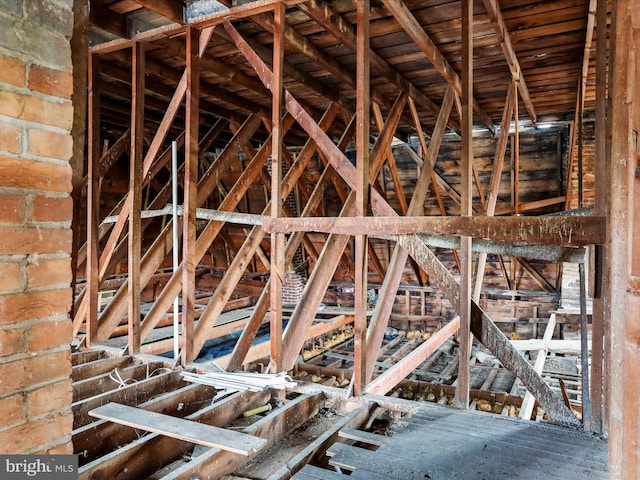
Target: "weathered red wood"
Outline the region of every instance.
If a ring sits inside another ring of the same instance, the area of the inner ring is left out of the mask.
[[[306,285],[302,300],[296,307],[292,316],[297,321],[288,323],[284,338],[285,351],[283,359],[285,369],[291,368],[305,340],[305,333],[308,329],[320,304],[337,266],[337,260],[344,250],[349,237],[343,236],[331,235],[325,244],[321,256]],[[384,130],[378,138],[370,155],[369,181],[376,177],[384,159],[384,151],[395,131],[405,102],[402,94],[397,100],[385,126]],[[355,176],[355,168],[350,162],[345,164],[336,155],[326,156],[333,167],[340,166],[348,177],[344,180],[354,186]],[[352,192],[345,202],[341,215],[347,217],[355,215],[355,196]],[[375,190],[371,190],[371,195],[380,196]]]
[[[473,105],[474,101],[473,88],[473,0],[461,1],[462,31],[462,42],[461,103],[461,125],[462,129],[461,150],[461,193],[460,216],[468,218],[473,216],[472,203],[473,197],[472,186],[474,157],[473,156]],[[470,365],[470,352],[473,339],[470,330],[470,325],[472,285],[472,266],[473,258],[471,248],[472,238],[468,236],[460,236],[461,246],[459,250],[460,260],[460,281],[458,313],[460,317],[459,336],[460,340],[457,385],[454,404],[457,408],[467,409],[469,405]]]
[[[181,3],[174,0],[133,0],[134,2],[175,22],[180,24],[184,23],[183,18],[183,6]]]
[[[145,179],[158,153],[179,108],[186,91],[186,76],[187,72],[184,72],[181,80],[177,87],[170,104],[151,144],[145,156],[143,164],[143,177]],[[104,248],[99,262],[100,268],[99,278],[104,278],[104,277],[116,248],[119,238],[124,228],[125,221],[129,214],[130,202],[124,202],[118,220],[112,229],[110,236]],[[203,29],[200,39],[199,52],[199,56],[204,55],[205,50],[213,32],[213,28]],[[105,312],[110,308],[122,310],[123,304],[126,300],[124,293],[116,296]],[[104,330],[100,327],[101,335],[105,335]],[[111,318],[109,325],[113,322],[119,321]],[[112,307],[111,306],[115,301],[116,305]],[[160,242],[164,245],[164,239]]]
[[[509,130],[514,108],[515,96],[515,82],[512,81],[508,90],[504,108],[500,127],[500,131],[495,153],[490,190],[487,192],[486,211],[486,216],[494,216],[497,203],[501,177],[504,164],[504,160],[509,134]],[[487,255],[486,253],[480,253],[477,261],[473,297],[477,303],[479,300],[485,271]]]
[[[129,200],[128,263],[128,345],[130,353],[138,353],[140,346],[140,303],[141,299],[140,270],[142,235],[141,221],[142,199],[142,175],[144,116],[145,68],[145,45],[135,41],[132,46],[132,87],[131,120],[130,177],[128,198]]]
[[[266,285],[256,304],[250,320],[247,324],[234,348],[226,368],[228,370],[236,370],[242,365],[263,320],[267,312],[269,285]],[[336,176],[335,172],[331,166],[327,166],[323,172],[300,216],[305,217],[311,215],[317,208],[329,184]],[[301,159],[311,156],[315,149],[315,144],[311,138],[303,148],[299,156],[300,162],[295,164],[288,172],[283,182],[283,192],[291,191],[293,183],[288,180],[290,176],[296,174],[296,165],[307,163]],[[286,246],[286,261],[292,258],[302,239],[304,233],[298,232],[291,236]],[[339,142],[338,147],[343,150],[350,141],[352,136],[352,128],[355,124],[355,116]],[[337,109],[331,107],[319,123],[322,129],[326,129],[338,113]]]
[[[608,83],[610,102],[608,131],[611,135],[610,154],[604,160],[610,168],[609,182],[602,187],[608,190],[610,211],[608,217],[609,240],[606,246],[609,250],[608,263],[604,266],[608,271],[608,284],[603,285],[605,309],[610,311],[609,324],[605,333],[609,353],[607,398],[609,447],[609,475],[614,480],[640,477],[640,452],[636,444],[640,436],[640,418],[634,413],[640,411],[640,333],[638,328],[640,315],[640,283],[634,267],[638,252],[634,233],[640,221],[638,178],[639,155],[638,136],[640,129],[640,67],[637,56],[640,46],[640,3],[632,0],[619,0],[613,4],[611,24],[611,44]]]
[[[605,299],[605,292],[603,287],[609,283],[608,277],[609,271],[603,266],[609,264],[608,256],[609,252],[607,248],[598,245],[594,250],[595,261],[593,262],[595,283],[593,303],[592,326],[591,387],[592,414],[591,425],[594,432],[599,433],[605,432],[605,420],[604,397],[606,378],[605,366],[609,365],[605,358],[604,340],[605,328],[605,318],[609,318],[608,308]],[[609,158],[607,145],[608,137],[606,115],[596,115],[595,127],[596,156],[595,165],[595,213],[599,215],[608,215],[610,208],[608,194],[610,182],[608,163]],[[596,112],[607,112],[607,55],[606,42],[601,40],[607,37],[607,3],[600,0],[597,5],[596,32]]]
[[[145,254],[143,258],[141,272],[141,285],[146,286],[149,280],[169,251],[172,245],[171,231],[173,223],[169,222]],[[232,159],[236,157],[241,146],[251,138],[261,121],[252,115],[245,123],[238,133],[231,141],[221,155],[219,161],[212,164],[208,172],[216,168],[225,168]],[[105,309],[100,319],[99,333],[106,339],[121,319],[124,313],[122,302],[126,302],[126,281],[116,293],[113,300]],[[210,182],[210,178],[216,175],[204,175],[198,186],[198,204],[203,203],[213,190],[215,186],[214,182]],[[203,255],[210,242],[202,250],[198,249],[199,241],[196,246],[198,255]],[[170,298],[169,305],[173,300],[175,295]],[[203,187],[205,180],[207,187]],[[177,287],[181,286],[178,281]],[[160,316],[164,315],[165,309]],[[208,230],[204,229],[203,234]],[[183,233],[180,228],[180,235]],[[144,333],[144,323],[142,329]]]
[[[267,232],[277,231],[283,233],[291,233],[297,231],[310,231],[351,235],[364,231],[374,234],[407,235],[418,233],[428,233],[446,235],[464,235],[477,238],[518,242],[528,242],[569,246],[579,246],[593,244],[602,244],[606,241],[605,218],[601,216],[580,216],[568,217],[548,216],[512,217],[488,217],[484,216],[466,217],[415,217],[378,216],[363,218],[325,217],[304,218],[291,218],[276,220],[269,219],[262,223]]]
[[[192,360],[193,350],[193,338],[195,311],[195,268],[198,261],[195,257],[196,233],[196,210],[198,203],[199,118],[200,80],[200,71],[198,51],[199,31],[189,26],[186,32],[186,67],[187,81],[186,89],[185,162],[183,185],[184,197],[183,201],[184,211],[182,226],[182,293],[182,361],[186,364]]]
[[[532,102],[524,76],[510,38],[509,32],[504,21],[500,7],[497,0],[483,0],[484,5],[488,15],[493,25],[513,78],[516,83],[522,99],[532,122],[536,124],[537,118],[535,108]]]
[[[367,382],[371,379],[386,327],[392,311],[395,296],[402,277],[403,272],[407,259],[407,252],[396,245],[392,254],[378,299],[377,306],[372,316],[367,334]],[[452,107],[455,93],[450,86],[445,96],[439,115],[431,137],[432,141],[429,149],[425,151],[425,159],[421,173],[416,183],[416,187],[413,193],[409,207],[408,214],[413,215],[423,214],[423,206],[428,190],[428,180],[435,164],[446,126]]]
[[[549,281],[542,276],[526,259],[522,258],[517,258],[513,257],[512,261],[515,261],[523,267],[525,271],[527,271],[538,285],[547,292],[552,293],[557,293],[556,289],[549,282]]]
[[[367,385],[366,389],[366,393],[385,395],[409,375],[417,368],[459,329],[460,323],[459,316],[456,316],[428,339],[406,356]]]
[[[85,296],[87,303],[86,339],[88,346],[96,342],[98,315],[98,293],[99,289],[98,270],[98,252],[99,244],[98,235],[99,213],[99,171],[100,139],[100,96],[96,88],[99,77],[100,65],[99,57],[90,53],[88,65],[88,175],[87,202],[87,252],[86,271],[87,291]],[[80,328],[81,318],[74,326],[75,333]]]
[[[549,387],[529,363],[511,344],[509,340],[473,300],[471,306],[471,331],[500,361],[503,365],[518,377],[527,388],[539,401],[542,407],[554,421],[575,426],[580,424],[573,414],[564,403]],[[430,276],[430,280],[442,290],[452,304],[456,304],[459,300],[459,285],[451,273],[437,258],[433,252],[423,244],[417,236],[398,237],[398,241],[418,263],[420,263]]]
[[[218,208],[222,211],[232,211],[240,201],[243,195],[260,173],[271,150],[271,142],[266,142],[247,167]],[[144,319],[142,326],[142,340],[146,338],[169,308],[181,287],[181,278],[180,274],[173,274],[156,300],[152,308]],[[237,155],[242,145],[249,140],[254,133],[259,123],[259,119],[252,115],[243,125],[220,155],[218,161],[214,162],[208,172],[213,172],[212,168],[215,166],[225,168]],[[217,221],[210,221],[201,233],[196,242],[196,262],[200,261],[222,227],[225,222]],[[213,173],[201,177],[198,187],[199,205],[204,202],[215,186],[213,181],[207,180],[207,186],[205,191],[204,185],[205,177],[213,178],[217,176]],[[159,252],[157,267],[164,257]],[[169,235],[168,227],[162,232],[165,236]],[[291,120],[287,124],[287,129],[291,124]]]
[[[458,95],[462,95],[462,84],[460,78],[409,9],[401,0],[383,0],[383,2],[404,30],[421,50],[447,82],[452,86]],[[473,101],[473,108],[477,113],[479,118],[487,127],[493,133],[495,133],[495,126],[490,118],[476,101]]]
[[[282,176],[283,150],[282,117],[284,113],[284,89],[283,85],[284,65],[284,47],[286,26],[285,8],[283,4],[279,4],[274,8],[273,29],[273,83],[270,88],[272,95],[272,143],[271,168],[271,217],[275,218],[282,217],[281,186]],[[285,275],[285,234],[273,233],[271,237],[270,300],[270,353],[271,371],[280,372],[282,368],[282,331],[283,325],[282,302],[282,288]]]
[[[356,52],[357,37],[351,25],[341,15],[336,12],[323,0],[312,0],[298,6],[302,11],[321,25],[352,51]],[[370,48],[369,52],[372,70],[381,72],[386,78],[432,114],[437,116],[439,110],[438,106],[414,85],[398,72],[385,60]],[[455,130],[459,130],[459,125],[451,119],[449,125]]]
[[[371,95],[370,68],[370,0],[362,0],[356,3],[357,28],[356,71],[357,86],[356,93],[356,164],[355,215],[361,217],[367,216],[370,183],[369,172],[369,137],[371,118],[370,99]],[[353,390],[354,395],[359,396],[363,393],[366,383],[367,281],[368,266],[367,255],[367,237],[361,234],[355,236],[354,287],[354,357]],[[388,154],[390,150],[390,141],[384,148],[384,154]]]

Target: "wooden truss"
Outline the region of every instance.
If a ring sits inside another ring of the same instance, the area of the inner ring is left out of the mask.
[[[86,282],[75,303],[74,334],[84,333],[88,345],[105,343],[126,325],[128,353],[169,351],[166,340],[153,341],[153,332],[166,321],[176,298],[181,297],[180,363],[188,365],[197,358],[207,341],[234,330],[242,331],[231,353],[218,362],[230,371],[257,357],[253,342],[262,323],[270,322],[270,350],[260,354],[270,357],[270,369],[277,371],[292,369],[305,343],[319,329],[313,322],[340,262],[346,262],[354,273],[355,305],[353,315],[340,318],[355,323],[353,393],[387,393],[457,331],[461,347],[457,405],[465,409],[469,405],[468,354],[474,336],[519,378],[555,421],[577,425],[577,419],[479,306],[487,252],[556,260],[571,258],[584,262],[584,245],[607,243],[603,215],[495,217],[511,120],[517,117],[518,92],[531,120],[536,121],[536,111],[497,1],[483,1],[510,72],[499,131],[473,92],[473,8],[462,1],[462,64],[458,73],[402,0],[382,0],[391,17],[443,79],[442,94],[429,96],[372,48],[370,35],[373,25],[369,1],[356,1],[355,24],[324,1],[273,1],[255,1],[187,22],[165,2],[139,2],[180,23],[92,47],[89,59],[89,122],[86,243],[77,256],[78,269],[85,268]],[[440,289],[459,314],[426,342],[384,374],[374,378],[374,367],[408,258],[418,278]],[[267,277],[251,313],[230,326],[218,321],[252,265],[258,257]],[[355,56],[355,75],[288,23],[293,13],[304,14]],[[301,299],[284,327],[282,291],[285,274],[301,246],[313,265]],[[410,199],[404,194],[392,148],[394,136],[404,137],[407,130],[417,134],[421,152],[410,151],[422,168]],[[447,127],[462,136],[461,184],[459,193],[434,169]],[[482,185],[474,166],[473,117],[498,137],[490,185]],[[128,192],[107,212],[100,211],[101,181],[122,157],[129,156]],[[232,252],[232,257],[206,300],[197,298],[203,261],[217,242]],[[171,138],[183,152],[177,173],[182,193],[182,216],[161,222],[147,215],[170,204]],[[128,274],[107,306],[100,310],[99,292],[125,256]],[[303,55],[335,77],[337,89],[289,63],[287,55]],[[457,280],[429,247],[436,239],[455,251],[460,276]],[[370,321],[366,320],[369,264],[384,280]],[[378,186],[382,167],[389,170],[399,198],[399,213]],[[331,188],[343,200],[339,217],[322,216],[321,201]],[[116,124],[118,115],[125,117],[122,132],[110,146],[103,148],[102,126]],[[387,266],[378,259],[370,240],[384,237],[394,248]],[[183,73],[167,72],[159,51],[182,57]],[[432,187],[443,216],[423,216],[424,203]],[[128,96],[131,111],[115,113],[104,98]],[[131,92],[122,92],[126,74],[114,66],[128,58],[132,64]],[[250,193],[258,185],[267,195],[257,212],[249,208]],[[441,188],[460,205],[460,215],[446,215]],[[174,249],[180,253],[180,268],[169,273],[163,270]],[[304,176],[312,160],[322,165],[322,174],[312,182]],[[141,293],[154,284],[152,308],[141,310]],[[292,211],[285,201],[295,191],[304,200],[299,212]],[[521,263],[543,288],[554,288],[523,259]],[[372,73],[394,86],[393,95],[372,81]],[[247,92],[244,96],[228,88],[217,88],[215,83],[235,83]],[[326,233],[321,251],[314,245],[312,232]],[[482,252],[474,275],[472,269],[474,249]],[[242,224],[242,242],[228,232]],[[237,168],[232,186],[221,179]],[[230,58],[251,67],[235,70]],[[120,465],[129,453],[122,451],[114,462]],[[144,81],[149,73],[165,82]],[[345,152],[355,148],[355,164]],[[312,99],[317,96],[325,100],[323,107]]]

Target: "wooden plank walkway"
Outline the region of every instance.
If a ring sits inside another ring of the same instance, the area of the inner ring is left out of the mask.
[[[267,445],[267,440],[232,430],[217,427],[201,423],[115,403],[110,403],[93,410],[89,414],[95,417],[121,424],[198,444],[225,450],[247,456],[257,452]]]
[[[380,440],[369,434],[360,435],[350,430],[340,436],[345,439],[356,439],[369,445],[367,449],[339,441],[328,448],[329,464],[343,471],[351,471],[353,478],[425,479],[438,480],[454,479],[475,480],[516,479],[539,480],[557,480],[608,479],[608,455],[606,441],[582,431],[473,411],[460,411],[426,402],[414,416],[402,419],[407,424],[397,428],[391,437],[377,436]],[[336,471],[304,467],[293,479],[335,479],[348,477]]]

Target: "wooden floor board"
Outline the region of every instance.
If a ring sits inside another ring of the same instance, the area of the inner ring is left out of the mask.
[[[353,474],[365,475],[369,472],[388,478],[445,480],[453,478],[464,480],[491,480],[499,478],[538,480],[561,480],[608,479],[607,445],[605,441],[582,431],[536,422],[532,422],[473,411],[462,411],[432,404],[425,404],[411,417],[403,417],[391,437],[385,437],[378,449],[374,451],[340,442],[334,444],[328,448],[329,463]],[[348,431],[342,437],[350,439],[358,432]]]

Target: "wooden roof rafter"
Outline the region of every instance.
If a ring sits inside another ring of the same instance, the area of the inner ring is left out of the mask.
[[[418,46],[433,65],[447,82],[454,87],[455,92],[460,96],[462,92],[462,84],[460,78],[440,51],[434,42],[424,30],[421,25],[406,5],[400,0],[383,0],[383,2],[392,14],[396,20]],[[479,118],[492,134],[495,134],[495,126],[490,118],[475,99],[473,103],[473,108]]]
[[[532,122],[536,124],[537,118],[534,105],[530,97],[529,91],[516,54],[510,39],[509,32],[503,17],[497,0],[483,0],[484,5],[488,15],[491,20],[513,78],[517,83],[518,90]]]

